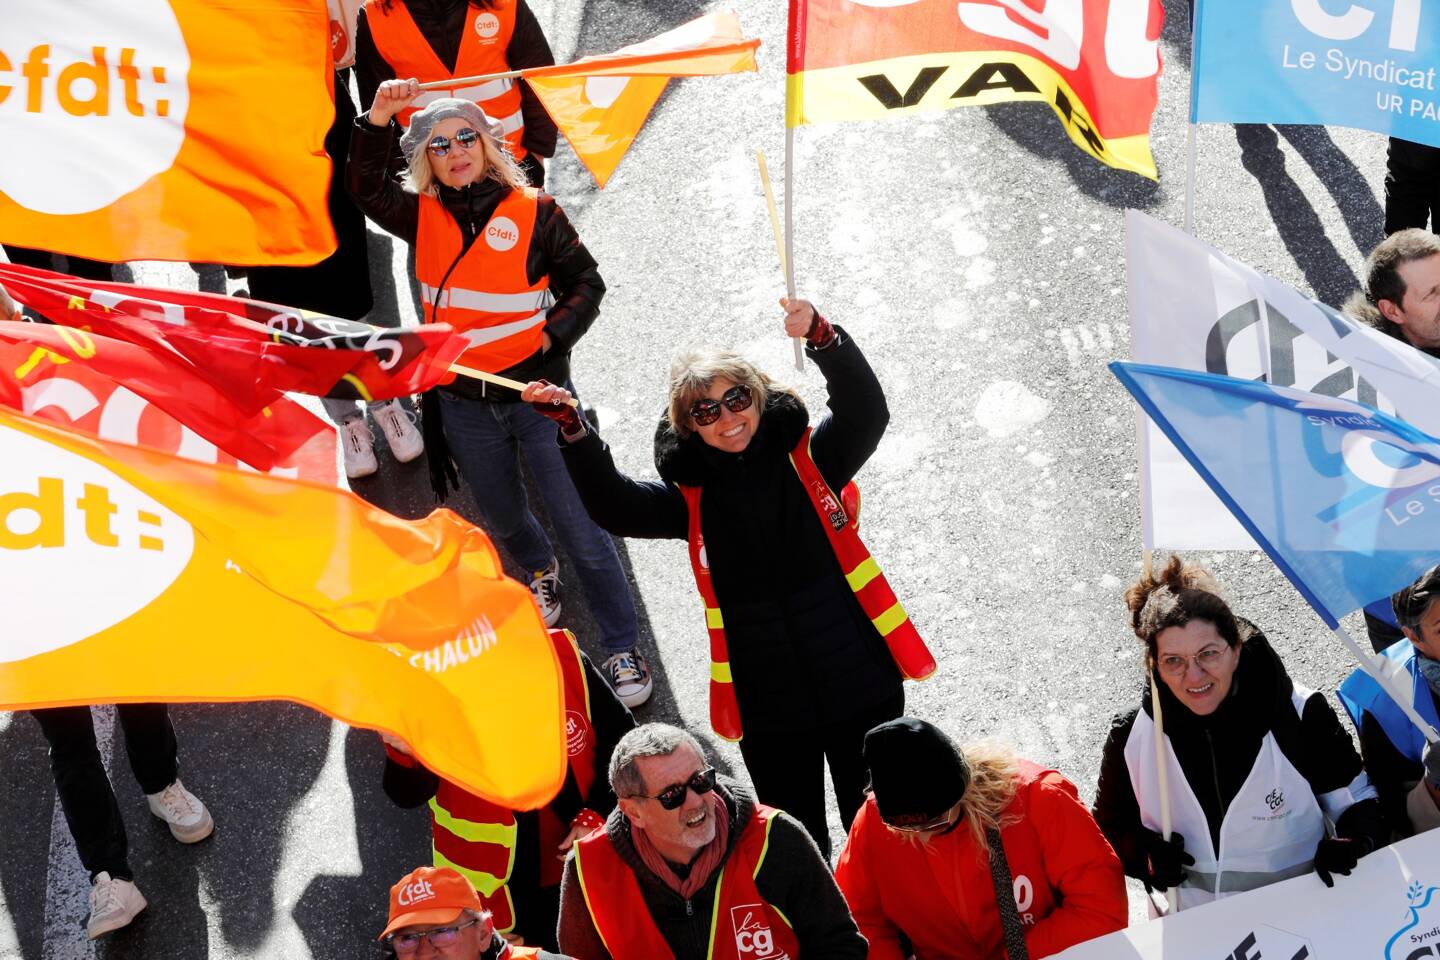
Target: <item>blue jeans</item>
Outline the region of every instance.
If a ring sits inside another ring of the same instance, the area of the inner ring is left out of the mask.
[[[608,655],[637,648],[638,628],[632,595],[612,539],[590,519],[567,472],[556,438],[556,425],[525,403],[467,400],[441,390],[440,405],[443,429],[453,457],[470,488],[486,530],[528,572],[544,570],[555,557],[555,551],[529,506],[517,455],[522,452],[555,530],[576,571],[587,602],[600,630],[600,643]]]

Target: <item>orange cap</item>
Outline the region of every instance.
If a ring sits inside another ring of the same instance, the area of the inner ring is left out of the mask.
[[[378,939],[382,939],[397,929],[410,925],[435,923],[442,924],[458,919],[462,911],[467,909],[479,912],[483,909],[480,899],[471,882],[456,871],[446,868],[420,867],[405,876],[391,888],[388,924]]]

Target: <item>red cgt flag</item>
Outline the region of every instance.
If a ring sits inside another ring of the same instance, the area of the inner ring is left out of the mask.
[[[345,399],[382,400],[423,392],[453,377],[448,368],[470,344],[443,323],[391,329],[242,298],[117,283],[83,281],[60,273],[0,263],[0,283],[18,300],[54,322],[68,326],[89,325],[97,332],[146,347],[181,354],[206,373],[239,404],[246,406],[245,394],[257,387]]]
[[[317,436],[334,435],[327,424],[273,390],[268,402],[253,414],[240,408],[181,358],[158,354],[136,345],[78,329],[37,323],[0,321],[0,403],[26,414],[45,404],[48,382],[66,365],[81,366],[130,390],[228,454],[261,471],[268,471],[289,458]]]

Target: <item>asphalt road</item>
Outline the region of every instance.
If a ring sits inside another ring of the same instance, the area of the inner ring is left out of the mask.
[[[908,708],[962,738],[995,737],[1071,776],[1090,797],[1111,715],[1135,705],[1140,689],[1139,646],[1126,628],[1121,593],[1140,567],[1133,405],[1103,365],[1128,355],[1122,214],[1130,206],[1177,225],[1182,219],[1188,47],[1184,2],[1171,2],[1162,47],[1165,69],[1152,135],[1161,183],[1106,169],[1072,147],[1050,109],[1036,103],[965,109],[895,121],[802,129],[797,140],[795,261],[800,290],[850,331],[876,366],[892,405],[890,433],[864,472],[866,539],[941,661],[938,676],[908,689]],[[290,704],[176,706],[184,780],[215,812],[214,838],[182,849],[147,812],[119,750],[113,779],[130,827],[133,866],[151,907],[136,925],[93,948],[84,941],[85,882],[54,799],[42,738],[30,717],[0,715],[0,958],[351,958],[373,950],[389,884],[429,854],[425,813],[393,809],[380,791],[381,750],[376,738]],[[763,37],[760,74],[674,82],[608,188],[600,193],[564,146],[550,169],[550,187],[600,262],[609,287],[602,318],[574,353],[575,382],[599,415],[624,470],[653,476],[650,442],[671,353],[698,340],[741,347],[819,408],[825,395],[816,372],[794,373],[775,301],[783,291],[752,152],[763,148],[777,177],[783,155],[784,4],[736,0],[747,33]],[[1260,269],[1334,304],[1352,288],[1363,253],[1380,239],[1384,138],[1342,129],[1215,126],[1200,129],[1197,234]],[[706,729],[706,647],[699,606],[679,543],[623,543],[658,692],[640,716]],[[1202,556],[1224,581],[1237,610],[1263,627],[1300,683],[1331,690],[1349,668],[1346,655],[1262,554],[1233,553]],[[695,0],[531,0],[562,61],[649,37],[711,9]],[[382,472],[354,489],[401,515],[421,516],[432,506],[423,462],[397,466],[380,447]],[[375,322],[413,321],[400,244],[371,235],[383,303]],[[136,264],[138,281],[194,286],[198,275],[184,265]],[[206,641],[204,622],[176,626],[175,657]],[[592,632],[577,590],[564,603],[583,644]],[[743,776],[736,750],[716,745],[721,764]]]

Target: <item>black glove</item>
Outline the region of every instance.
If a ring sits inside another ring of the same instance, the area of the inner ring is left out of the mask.
[[[1334,886],[1332,874],[1339,874],[1348,876],[1357,864],[1359,859],[1371,851],[1371,843],[1365,838],[1346,838],[1325,836],[1317,846],[1313,864],[1316,873],[1328,888]]]
[[[1178,833],[1172,833],[1168,841],[1158,833],[1141,827],[1141,844],[1147,860],[1147,876],[1142,878],[1151,888],[1162,891],[1180,885],[1185,878],[1184,866],[1195,865],[1194,857],[1184,851],[1184,837]]]
[[[1427,743],[1422,755],[1422,762],[1424,773],[1422,778],[1432,791],[1440,792],[1440,747],[1433,743]]]

